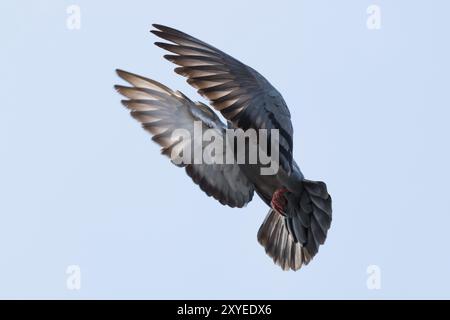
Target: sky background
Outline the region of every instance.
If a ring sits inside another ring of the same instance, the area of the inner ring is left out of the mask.
[[[449,152],[450,2],[445,0],[249,1],[236,0],[222,1],[28,1],[2,1],[0,5],[0,280],[0,298],[99,298],[202,299],[419,298],[450,298],[450,265]],[[333,222],[326,242],[311,264],[297,272],[284,272],[267,257],[255,236],[269,208],[257,197],[244,209],[231,209],[206,196],[181,169],[174,167],[120,104],[121,97],[112,89],[114,84],[121,83],[113,70],[120,68],[155,79],[194,98],[203,101],[173,70],[173,66],[162,58],[164,52],[152,44],[157,38],[148,32],[154,22],[181,29],[229,53],[263,74],[283,95],[290,108],[294,130],[294,155],[307,179],[326,181],[333,200]],[[81,30],[69,30],[66,25],[68,6],[74,4],[81,8]],[[381,30],[368,30],[366,9],[375,3],[381,10]],[[76,264],[81,270],[81,290],[68,290],[66,268]],[[369,265],[379,266],[381,289],[372,291],[367,285]]]

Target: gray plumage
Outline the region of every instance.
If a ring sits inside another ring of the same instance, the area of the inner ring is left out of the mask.
[[[181,142],[172,138],[172,131],[181,128],[193,132],[193,121],[201,121],[204,128],[214,129],[223,140],[225,128],[256,129],[279,129],[279,172],[274,175],[260,175],[261,164],[182,164],[190,177],[206,194],[231,207],[242,207],[252,200],[254,190],[268,206],[272,206],[258,233],[258,240],[265,248],[268,255],[285,270],[297,270],[304,264],[308,264],[317,252],[320,245],[324,243],[332,219],[331,201],[325,183],[306,180],[292,156],[293,150],[293,129],[289,110],[280,93],[261,75],[256,71],[216,48],[204,42],[177,30],[160,25],[153,25],[157,29],[150,32],[171,43],[158,42],[154,44],[172,53],[163,57],[179,66],[174,71],[188,78],[187,82],[198,90],[198,93],[210,101],[213,108],[219,111],[228,122],[228,126],[224,124],[210,107],[200,103],[195,103],[180,92],[176,92],[157,82],[122,70],[117,71],[119,76],[130,84],[130,87],[118,85],[116,89],[127,98],[123,103],[131,111],[131,115],[141,123],[143,127],[153,135],[153,140],[162,147],[162,153],[169,156],[174,149],[183,147]],[[284,202],[283,212],[279,212],[273,205],[274,201]],[[276,190],[284,190],[281,196],[274,199]],[[193,147],[205,148],[204,144]]]

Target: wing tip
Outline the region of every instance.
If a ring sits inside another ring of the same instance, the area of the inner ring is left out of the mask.
[[[161,36],[159,35],[163,33],[159,30],[150,30],[151,33],[159,37]]]
[[[174,45],[172,45],[168,43],[156,41],[155,43],[154,41],[154,45],[156,45],[156,46],[165,50],[168,50],[169,52],[169,48],[170,48]]]
[[[130,100],[126,100],[124,99],[120,101],[122,102],[121,103],[125,108],[130,109],[130,105],[131,101]]]
[[[120,93],[120,92],[124,87],[125,86],[119,85],[114,85],[114,89],[118,92]]]
[[[178,30],[161,24],[155,23],[153,23],[152,26],[153,27],[158,30],[152,30],[154,31],[158,31],[166,33],[182,33],[182,32]]]
[[[167,27],[161,24],[156,23],[152,23],[152,27],[154,27],[156,29],[163,30],[161,29],[167,28]]]
[[[121,78],[124,79],[127,75],[131,74],[130,73],[122,69],[116,68],[118,69],[115,69],[116,74]]]
[[[163,55],[163,58],[175,64],[177,64],[177,59],[181,58],[179,57],[181,56],[170,54],[167,54]]]

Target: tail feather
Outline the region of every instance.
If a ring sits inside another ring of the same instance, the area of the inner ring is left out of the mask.
[[[284,195],[287,201],[285,216],[274,209],[270,210],[266,218],[258,231],[258,241],[265,249],[267,254],[273,259],[275,263],[281,266],[283,270],[299,270],[303,264],[307,265],[317,253],[320,245],[324,244],[332,219],[331,198],[327,191],[325,183],[306,180],[304,180],[303,185],[304,187],[300,193],[292,193],[288,191]]]
[[[306,257],[303,252],[300,243],[295,243],[286,226],[286,218],[284,217],[273,209],[271,209],[268,214],[265,220],[258,231],[258,241],[265,249],[267,254],[273,259],[274,263],[280,265],[283,270],[299,270]]]

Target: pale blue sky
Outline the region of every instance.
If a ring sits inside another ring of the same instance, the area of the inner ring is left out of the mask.
[[[450,3],[446,1],[375,0],[319,1],[114,1],[28,1],[1,1],[0,8],[1,67],[0,152],[0,297],[7,298],[362,298],[450,298],[449,213],[448,203],[450,114],[449,81],[450,68],[449,21]],[[155,37],[148,32],[152,23],[169,24],[215,45],[258,70],[277,87],[290,107],[295,132],[294,155],[307,178],[326,181],[333,197],[334,219],[327,241],[311,264],[297,272],[283,272],[267,257],[255,237],[268,209],[257,197],[244,209],[230,209],[205,196],[184,173],[160,155],[158,148],[123,108],[113,86],[119,81],[113,70],[118,67],[150,77],[199,100],[194,90],[172,71],[173,66],[162,58],[163,51],[153,45]],[[79,264],[82,276],[80,291],[66,289],[66,266]],[[81,7],[81,31],[66,29],[66,8],[73,3]],[[373,3],[381,6],[381,30],[366,29],[366,8]],[[381,290],[368,290],[366,268],[373,264],[381,268]]]

